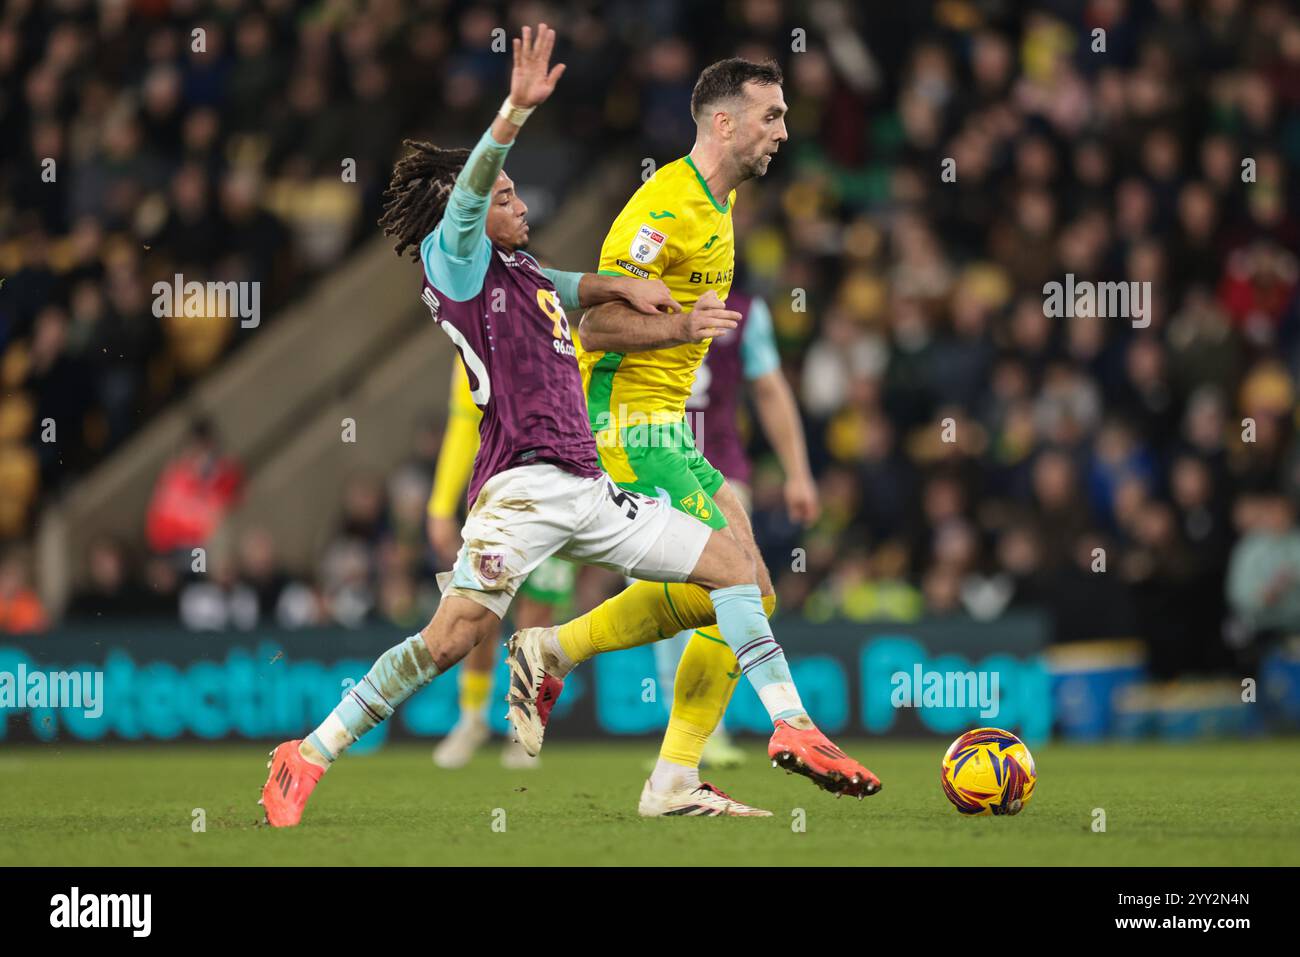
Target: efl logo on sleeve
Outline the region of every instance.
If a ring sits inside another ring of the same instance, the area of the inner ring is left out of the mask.
[[[643,223],[634,238],[629,249],[630,254],[635,261],[644,265],[654,261],[668,238],[665,234]]]

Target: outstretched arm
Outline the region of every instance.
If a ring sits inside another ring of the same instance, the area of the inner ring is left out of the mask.
[[[726,309],[712,289],[697,301],[693,309],[684,313],[646,315],[618,302],[607,303],[588,310],[580,321],[579,332],[584,349],[591,351],[633,352],[657,350],[691,342],[699,342],[724,335],[736,327],[740,314]]]
[[[645,316],[620,303],[607,303],[585,311],[579,325],[579,334],[585,350],[626,353],[667,348],[685,342],[683,325],[684,314]]]
[[[639,313],[654,315],[661,312],[681,312],[681,307],[673,298],[666,285],[659,279],[646,280],[589,273],[567,272],[544,267],[543,272],[555,285],[564,309],[586,308],[612,302],[623,302]]]
[[[510,93],[490,127],[483,135],[460,172],[448,200],[443,220],[435,234],[443,252],[450,257],[466,259],[473,255],[482,242],[492,190],[509,151],[529,113],[549,97],[565,68],[564,64],[549,67],[549,59],[554,46],[555,31],[541,23],[534,37],[530,27],[523,27],[522,37],[513,40],[514,65],[512,71]]]

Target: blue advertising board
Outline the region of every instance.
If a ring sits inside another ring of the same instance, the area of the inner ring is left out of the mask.
[[[314,727],[368,669],[377,655],[403,637],[391,627],[290,632],[192,633],[171,626],[66,628],[41,637],[0,639],[0,740],[166,741],[180,739],[282,739],[299,736]],[[1053,718],[1050,681],[1041,656],[1046,630],[1038,617],[1026,616],[989,625],[960,620],[878,625],[837,622],[813,625],[796,618],[779,618],[777,629],[805,704],[825,731],[836,734],[953,734],[973,726],[996,723],[1034,742],[1049,735]],[[658,693],[653,650],[643,647],[600,656],[572,673],[555,712],[553,739],[656,735],[665,725],[670,702]],[[390,738],[441,736],[457,719],[457,675],[453,669],[404,704],[395,717],[361,742],[359,749],[374,749]],[[40,675],[85,674],[81,707],[55,706],[35,693],[20,698],[13,693]],[[754,691],[742,679],[726,715],[729,728],[738,733],[768,734],[771,724]],[[492,701],[504,702],[507,672],[499,665]],[[970,697],[953,697],[953,675],[969,679]],[[493,728],[505,731],[505,704],[489,709]],[[995,693],[992,702],[974,697],[976,689]]]

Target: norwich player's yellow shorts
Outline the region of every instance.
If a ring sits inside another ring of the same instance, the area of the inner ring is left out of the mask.
[[[684,419],[666,424],[638,425],[620,430],[620,438],[627,463],[636,476],[635,481],[618,481],[620,487],[656,498],[660,489],[666,491],[675,508],[698,519],[715,529],[726,528],[726,519],[713,497],[724,482],[724,477],[698,450],[688,422]]]

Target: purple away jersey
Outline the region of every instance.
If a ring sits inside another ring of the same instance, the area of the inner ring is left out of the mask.
[[[738,402],[744,386],[744,376],[741,349],[743,332],[750,313],[751,297],[733,290],[726,299],[726,306],[742,315],[737,328],[725,336],[712,340],[704,362],[697,372],[691,396],[686,403],[696,434],[697,447],[707,460],[729,480],[746,483],[750,480],[751,467],[739,433],[738,422]]]
[[[468,502],[473,505],[483,484],[495,475],[512,467],[547,462],[581,477],[599,477],[601,470],[568,321],[554,286],[530,255],[510,252],[494,243],[482,287],[475,296],[460,303],[438,292],[425,276],[423,299],[437,322],[455,343],[467,371],[474,401],[483,412],[480,428],[481,443],[469,485]]]

